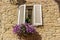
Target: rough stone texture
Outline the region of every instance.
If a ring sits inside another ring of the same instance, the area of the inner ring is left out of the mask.
[[[42,7],[43,15],[43,26],[39,27],[36,27],[36,31],[40,34],[38,35],[41,35],[42,39],[40,40],[60,40],[60,19],[59,15],[60,17],[59,12],[59,8],[57,3],[53,0],[35,0],[37,1],[31,0],[27,0],[27,3],[32,3],[30,2],[35,3],[33,2],[37,3],[41,3]],[[11,4],[9,0],[0,0],[0,40],[19,40],[16,34],[13,34],[12,29],[13,31],[13,24],[14,26],[17,22],[17,20],[18,10],[16,5]],[[23,40],[22,38],[21,40]],[[34,40],[33,38],[32,40]]]

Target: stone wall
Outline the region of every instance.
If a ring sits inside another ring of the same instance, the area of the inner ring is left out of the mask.
[[[43,17],[43,26],[37,27],[36,26],[36,30],[42,38],[41,40],[60,40],[60,23],[59,10],[58,4],[53,0],[35,0],[37,1],[31,0],[27,0],[27,3],[32,3],[30,2],[34,3],[32,2],[39,3],[42,5]],[[9,0],[0,0],[0,40],[19,40],[16,34],[13,34],[13,30],[12,32],[13,28],[13,24],[14,26],[17,22],[17,18],[18,12],[17,5],[15,5],[11,4]],[[33,38],[32,40],[34,40]],[[22,38],[22,40],[23,40],[23,39]]]

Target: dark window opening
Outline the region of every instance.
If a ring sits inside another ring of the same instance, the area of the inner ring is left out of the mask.
[[[26,18],[25,22],[33,24],[32,23],[32,16],[33,6],[27,6],[26,9],[25,20]]]

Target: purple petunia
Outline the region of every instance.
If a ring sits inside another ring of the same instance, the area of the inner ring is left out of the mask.
[[[34,25],[32,25],[28,23],[24,23],[26,24],[16,25],[14,26],[13,31],[15,33],[20,33],[18,34],[23,33],[27,33],[25,34],[31,33],[31,34],[35,32],[35,30],[33,26]]]
[[[20,31],[20,25],[15,25],[13,29],[13,32],[16,33]]]
[[[26,32],[29,33],[34,33],[35,31],[34,27],[32,27],[34,26],[27,23],[25,24],[26,28]]]

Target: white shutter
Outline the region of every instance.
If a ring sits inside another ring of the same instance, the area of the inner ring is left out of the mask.
[[[24,5],[26,4],[22,5],[19,7],[18,18],[18,24],[22,24],[25,23],[25,13],[26,5]]]
[[[42,14],[41,5],[37,4],[33,6],[33,25],[39,26],[37,25],[42,25]]]

